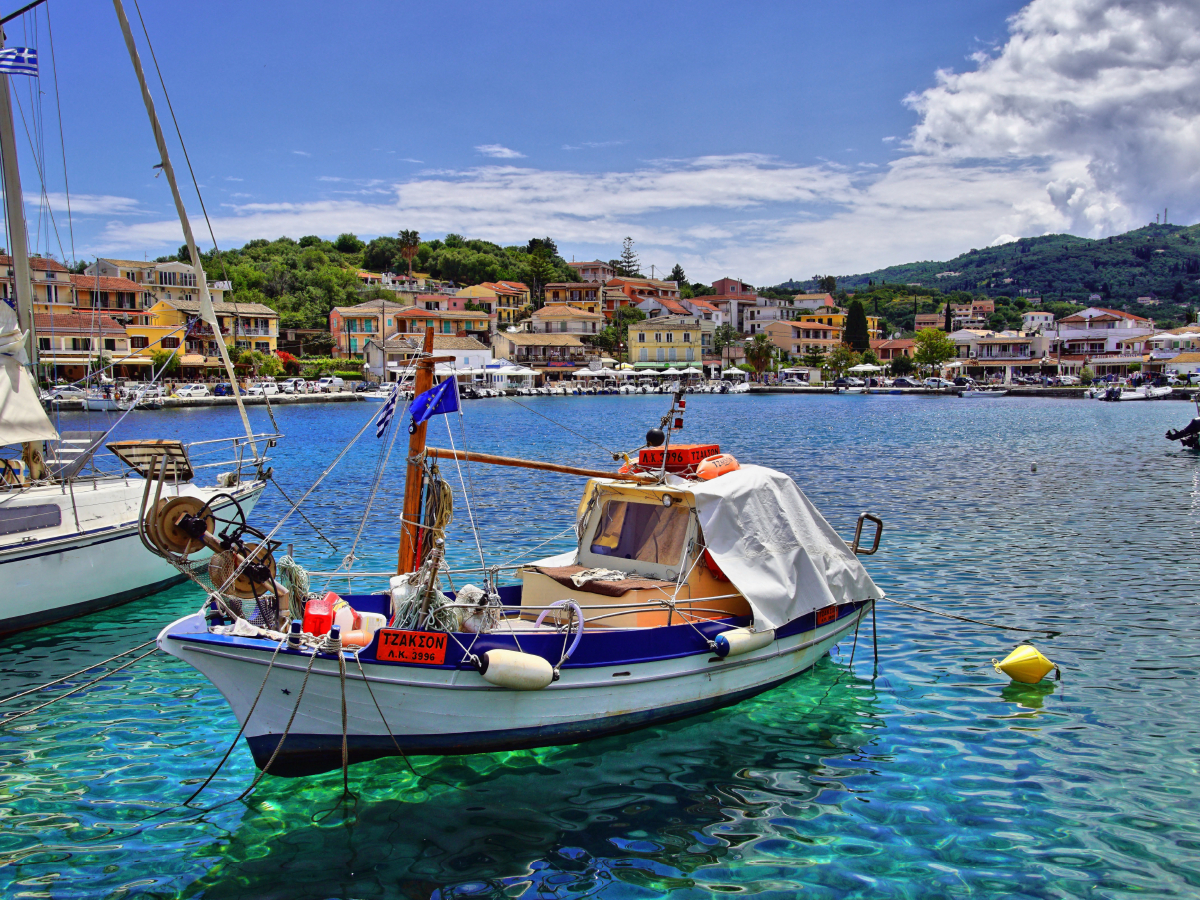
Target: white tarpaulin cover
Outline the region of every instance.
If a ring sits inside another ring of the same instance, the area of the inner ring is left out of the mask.
[[[27,360],[24,345],[25,335],[18,330],[16,314],[6,303],[0,302],[0,445],[15,444],[30,441],[57,440],[59,436],[42,407],[38,390],[25,364]]]
[[[884,596],[846,543],[787,475],[764,467],[749,465],[706,482],[672,482],[673,486],[687,485],[695,495],[697,511],[707,548],[730,581],[746,598],[754,612],[756,629],[777,628],[798,617],[830,605]]]

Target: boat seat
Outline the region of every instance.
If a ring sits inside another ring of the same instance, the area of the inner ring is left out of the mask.
[[[675,582],[657,580],[633,574],[619,580],[585,580],[578,584],[574,581],[574,577],[589,571],[588,567],[576,565],[559,567],[531,567],[536,571],[553,579],[565,587],[575,590],[610,597],[619,597],[633,590],[647,590],[662,589],[670,595],[674,592]]]

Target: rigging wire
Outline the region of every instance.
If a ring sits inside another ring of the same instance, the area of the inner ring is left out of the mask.
[[[506,396],[505,398],[531,413],[542,418],[580,438],[586,442],[603,450],[607,453],[611,455],[614,460],[620,458],[620,453],[612,450],[605,446],[553,419],[519,402],[512,397]]]
[[[64,189],[67,212],[67,220],[71,250],[72,268],[77,265],[73,231],[73,219],[72,215],[63,129],[59,83],[50,16],[50,4],[45,4],[49,45],[51,53],[52,70],[54,82],[55,100],[63,168]]]

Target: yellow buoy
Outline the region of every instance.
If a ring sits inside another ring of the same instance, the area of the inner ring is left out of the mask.
[[[1015,681],[1027,684],[1039,683],[1051,670],[1055,670],[1060,679],[1061,673],[1056,665],[1049,660],[1031,644],[1018,645],[1003,661],[992,660],[995,670],[1008,676]]]

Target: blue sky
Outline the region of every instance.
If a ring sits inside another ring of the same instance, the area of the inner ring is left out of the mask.
[[[549,234],[568,258],[611,258],[626,234],[635,238],[644,262],[667,268],[679,261],[694,280],[735,274],[760,285],[822,273],[846,274],[919,258],[947,258],[972,247],[1055,230],[1096,236],[1142,224],[1165,205],[1179,223],[1199,213],[1196,4],[1075,0],[749,4],[707,3],[342,3],[332,16],[326,3],[210,3],[202,7],[143,0],[143,11],[221,245],[239,246],[250,238],[355,232],[364,238],[409,227],[435,237],[450,231],[510,244]],[[51,9],[77,257],[159,255],[182,243],[164,181],[153,177],[154,145],[111,6],[99,2]],[[40,47],[42,123],[47,189],[59,228],[56,238],[37,204],[38,177],[21,118],[22,169],[34,243],[43,251],[71,257],[45,13],[9,24],[7,45]],[[15,85],[29,121],[34,98],[24,82]]]

